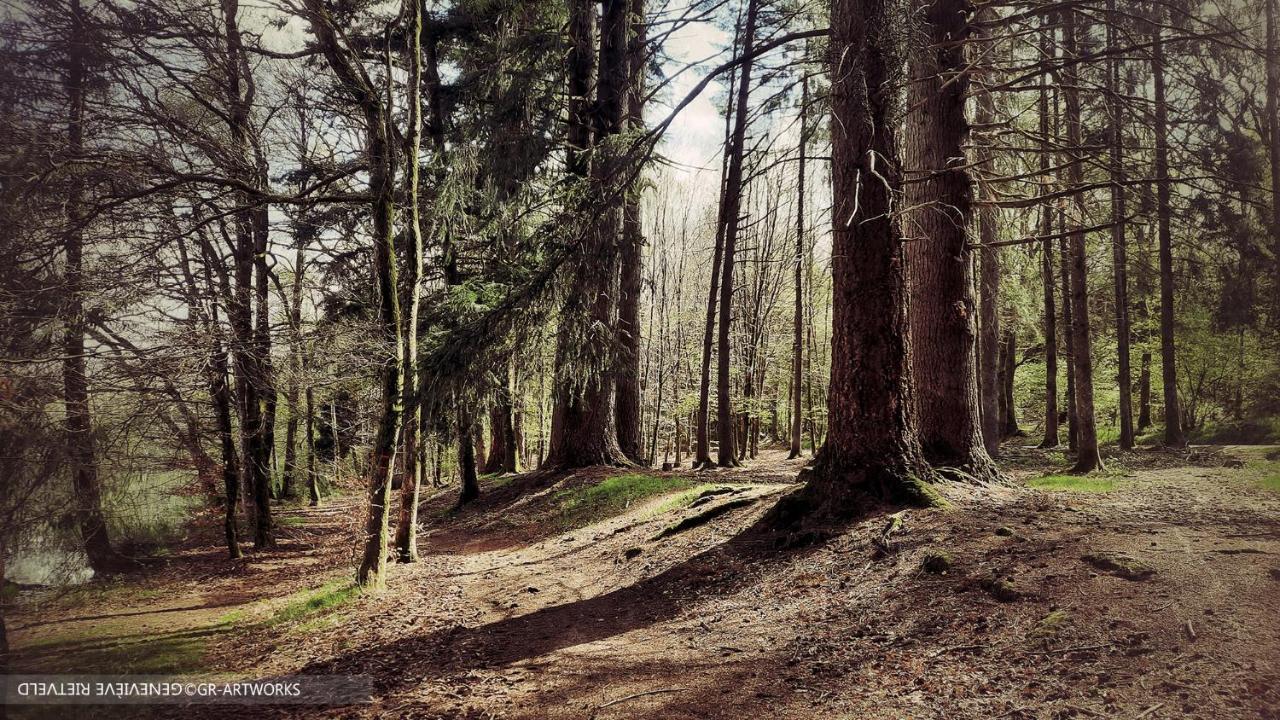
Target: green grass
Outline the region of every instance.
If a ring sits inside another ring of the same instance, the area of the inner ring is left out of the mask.
[[[1049,475],[1029,480],[1028,486],[1039,489],[1057,491],[1091,493],[1109,492],[1115,489],[1115,483],[1113,479],[1102,477],[1098,477],[1067,475]]]
[[[608,477],[596,483],[562,491],[556,496],[566,523],[586,521],[618,514],[641,501],[670,492],[689,489],[692,483],[688,479],[657,476],[639,473],[633,473]],[[686,502],[692,502],[692,495]]]
[[[1280,474],[1272,474],[1261,477],[1259,480],[1259,485],[1265,490],[1280,493]]]
[[[312,590],[296,593],[293,599],[275,613],[271,619],[271,623],[291,622],[314,615],[331,611],[352,601],[360,595],[360,587],[350,580],[334,580]]]

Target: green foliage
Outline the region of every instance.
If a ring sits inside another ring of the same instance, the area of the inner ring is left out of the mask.
[[[1054,491],[1093,493],[1109,492],[1115,489],[1114,480],[1107,478],[1067,475],[1048,475],[1027,481],[1028,486],[1039,489]]]

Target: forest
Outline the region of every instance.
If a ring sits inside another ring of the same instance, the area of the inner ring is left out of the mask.
[[[776,718],[1280,718],[1280,0],[0,0],[0,718],[87,717]],[[94,677],[173,679],[173,697],[67,697],[38,683]],[[195,693],[196,682],[299,681],[297,693],[223,697]]]

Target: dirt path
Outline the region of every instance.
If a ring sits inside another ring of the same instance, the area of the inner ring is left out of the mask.
[[[690,507],[670,507],[672,493],[654,497],[588,527],[546,533],[547,510],[566,486],[590,477],[490,492],[494,504],[473,513],[431,517],[423,562],[395,568],[389,592],[298,623],[230,625],[201,656],[213,669],[256,675],[290,672],[372,674],[379,692],[374,705],[328,711],[283,709],[279,716],[488,718],[857,718],[1280,717],[1280,495],[1261,484],[1280,469],[1256,448],[1229,448],[1245,467],[1160,467],[1140,453],[1121,462],[1154,467],[1114,477],[1109,493],[1047,492],[1010,487],[978,492],[954,487],[949,510],[909,511],[887,554],[875,546],[886,517],[871,517],[817,547],[781,552],[749,528],[790,485],[798,464],[773,455],[746,471],[696,479],[735,488]],[[271,560],[301,576],[305,562],[334,563],[341,541],[314,542],[312,556],[298,550]],[[737,504],[703,523],[674,532],[680,521],[733,501]],[[921,569],[927,555],[934,560],[938,574]]]

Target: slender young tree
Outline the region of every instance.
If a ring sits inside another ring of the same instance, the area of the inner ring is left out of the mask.
[[[1181,447],[1186,444],[1178,395],[1175,335],[1174,282],[1171,222],[1172,218],[1168,139],[1169,127],[1166,93],[1165,60],[1161,21],[1158,17],[1153,24],[1151,48],[1151,63],[1153,79],[1155,166],[1160,283],[1160,338],[1165,422],[1164,443],[1170,447]]]
[[[1053,208],[1051,203],[1043,201],[1040,205],[1039,229],[1043,238],[1040,249],[1043,292],[1043,331],[1045,342],[1045,402],[1044,435],[1039,447],[1048,449],[1059,445],[1058,368],[1058,333],[1055,303],[1056,291],[1053,233]],[[1046,194],[1050,188],[1051,156],[1050,113],[1048,87],[1051,75],[1047,71],[1041,75],[1041,84],[1038,92],[1039,138],[1039,167],[1041,187]],[[1052,33],[1051,18],[1046,17],[1039,33],[1040,53],[1044,59],[1052,56]]]
[[[1267,146],[1270,171],[1271,189],[1270,218],[1273,262],[1272,281],[1273,285],[1271,322],[1274,329],[1280,330],[1280,0],[1264,0],[1265,28],[1265,58],[1266,80],[1265,124],[1269,135]]]
[[[1134,439],[1130,345],[1131,336],[1129,314],[1126,221],[1126,174],[1124,168],[1125,159],[1123,150],[1124,128],[1123,108],[1119,94],[1120,90],[1121,59],[1118,55],[1118,17],[1115,0],[1107,0],[1107,12],[1106,41],[1109,52],[1106,64],[1106,101],[1110,121],[1109,156],[1111,181],[1111,228],[1113,259],[1113,276],[1118,363],[1120,447],[1125,450],[1134,449]]]
[[[423,3],[419,0],[406,0],[402,12],[408,19],[407,43],[410,69],[408,94],[409,142],[406,164],[409,202],[406,292],[408,309],[404,330],[404,351],[402,379],[405,406],[410,407],[419,390],[418,341],[421,279],[424,261],[424,251],[420,202],[420,160],[423,130],[422,106],[423,62],[422,36],[424,28]],[[403,422],[404,470],[400,491],[400,504],[395,540],[396,556],[399,563],[417,562],[417,511],[425,457],[423,432],[417,412],[409,412]]]
[[[797,182],[796,211],[796,243],[793,272],[794,301],[792,365],[790,396],[791,406],[790,448],[788,459],[799,458],[803,453],[802,445],[803,413],[802,402],[804,330],[803,273],[805,254],[805,199],[808,126],[809,83],[807,75],[802,81],[800,116],[799,156]]]
[[[729,78],[729,103],[725,116],[725,129],[722,159],[722,179],[719,199],[720,215],[717,222],[712,258],[712,264],[705,318],[700,370],[699,399],[695,421],[696,430],[694,467],[704,469],[714,467],[716,463],[710,457],[709,426],[710,379],[710,367],[714,344],[717,313],[717,301],[721,276],[725,227],[723,212],[727,182],[727,165],[732,134],[733,105],[737,80],[738,66],[734,65]],[[735,52],[740,38],[736,35],[734,45]]]
[[[359,585],[377,590],[385,587],[385,570],[388,553],[391,490],[396,446],[401,427],[404,399],[404,330],[400,307],[395,240],[395,158],[391,135],[390,110],[355,53],[345,43],[336,20],[322,0],[306,0],[309,21],[320,50],[337,77],[363,113],[373,227],[374,261],[378,292],[380,331],[391,353],[383,371],[381,413],[369,464],[369,503],[365,531],[363,557],[357,575]],[[389,47],[386,60],[387,83],[391,83]]]
[[[748,106],[753,62],[752,54],[759,10],[759,0],[748,0],[741,47],[744,59],[739,69],[734,125],[729,148],[728,166],[720,214],[724,229],[724,238],[720,285],[717,351],[717,430],[718,440],[717,463],[724,467],[734,467],[740,464],[735,452],[735,424],[732,418],[730,332],[735,277],[734,273],[736,246],[739,233],[744,181],[745,136],[749,112]]]

